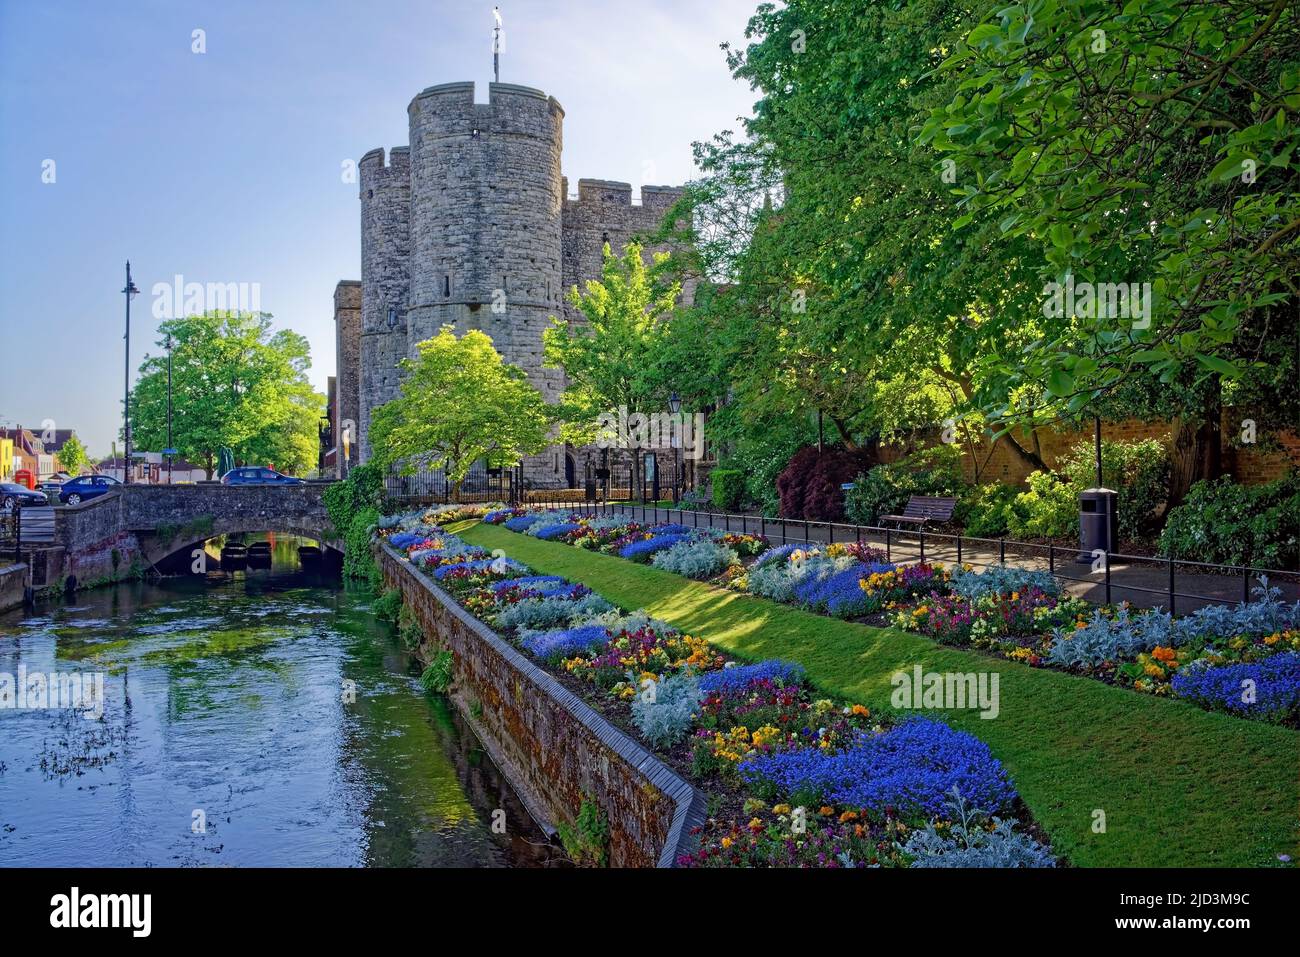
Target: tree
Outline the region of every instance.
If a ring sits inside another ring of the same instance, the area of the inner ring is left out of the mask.
[[[914,131],[938,104],[950,102],[957,80],[933,73],[953,44],[979,21],[974,12],[944,0],[865,5],[859,0],[793,0],[782,6],[763,4],[747,26],[748,46],[728,52],[732,72],[762,93],[740,141],[725,133],[695,149],[706,178],[692,186],[681,214],[691,225],[678,241],[694,241],[697,257],[678,260],[698,274],[728,283],[703,302],[694,341],[715,343],[714,354],[681,351],[682,362],[695,361],[699,380],[718,390],[717,373],[726,369],[724,394],[742,411],[732,419],[744,434],[767,434],[773,418],[817,415],[846,446],[900,437],[953,418],[954,434],[972,443],[986,424],[972,398],[987,389],[981,356],[1033,340],[1038,331],[1022,316],[1037,301],[1042,250],[1028,239],[1005,245],[993,219],[961,234],[950,229],[956,213],[949,170],[933,167],[933,155],[915,141]],[[1032,443],[1008,433],[1002,441],[1035,468],[1044,466]]]
[[[89,458],[86,448],[76,435],[72,435],[64,443],[58,453],[58,458],[63,469],[71,475],[76,476],[86,464]]]
[[[569,302],[581,313],[584,321],[572,322],[552,316],[551,325],[543,333],[543,364],[564,370],[567,383],[557,409],[563,439],[585,445],[595,438],[601,413],[616,414],[621,406],[630,414],[656,411],[652,406],[666,402],[669,391],[651,376],[653,357],[662,344],[669,319],[681,290],[679,282],[661,283],[643,259],[643,247],[634,241],[626,246],[621,257],[613,255],[608,244],[604,245],[601,280],[588,280],[582,293],[576,286],[568,293]],[[661,252],[653,257],[653,264],[662,265],[669,255]]]
[[[181,456],[203,462],[211,479],[218,450],[225,444],[232,449],[238,462],[265,462],[290,473],[308,468],[318,457],[319,421],[324,412],[324,397],[313,391],[306,377],[311,357],[306,338],[289,330],[272,331],[270,315],[222,311],[161,322],[158,345],[165,349],[169,336],[172,342],[172,444]],[[167,446],[167,355],[146,356],[131,396],[131,420],[135,449],[161,449]]]
[[[1102,0],[1033,0],[996,8],[955,47],[940,69],[958,82],[950,100],[934,107],[919,137],[967,172],[958,186],[963,212],[952,225],[960,234],[994,216],[1006,243],[1033,241],[1044,251],[1043,283],[1094,288],[1150,284],[1143,312],[1135,317],[1122,298],[1099,309],[1096,296],[1033,316],[1043,335],[988,356],[982,405],[996,418],[1029,420],[1120,404],[1149,413],[1177,416],[1172,501],[1177,502],[1193,481],[1218,474],[1220,408],[1227,402],[1246,405],[1259,420],[1293,424],[1300,412],[1297,361],[1300,194],[1295,155],[1300,136],[1294,117],[1300,106],[1300,9],[1287,0],[1247,3],[1236,0],[1148,0],[1124,5]]]
[[[545,401],[518,367],[504,363],[488,335],[473,329],[458,339],[450,326],[444,326],[437,336],[417,344],[418,357],[400,362],[405,372],[398,397],[374,410],[370,431],[375,458],[387,468],[395,467],[404,474],[412,474],[422,468],[445,468],[455,501],[459,501],[461,486],[474,462],[483,459],[496,468],[516,465],[522,457],[544,451],[550,426]]]

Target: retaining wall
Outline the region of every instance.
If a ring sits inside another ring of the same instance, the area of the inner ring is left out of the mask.
[[[24,601],[24,591],[28,566],[20,563],[0,568],[0,612],[21,606]]]
[[[376,550],[386,584],[401,589],[404,603],[415,615],[424,636],[418,655],[427,662],[441,648],[453,652],[457,703],[469,716],[485,746],[544,829],[553,829],[556,822],[574,822],[584,800],[595,801],[610,822],[609,864],[616,867],[672,866],[678,855],[694,849],[691,829],[705,821],[704,798],[692,786],[477,619],[460,608],[453,598],[386,544]]]

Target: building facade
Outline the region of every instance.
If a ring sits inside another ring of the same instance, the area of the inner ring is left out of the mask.
[[[340,472],[371,457],[369,425],[374,409],[398,395],[401,359],[416,354],[416,345],[449,324],[459,335],[474,328],[488,334],[505,360],[520,367],[548,401],[555,401],[565,387],[562,371],[542,367],[542,333],[553,317],[577,318],[565,295],[570,288],[600,276],[604,243],[617,253],[634,237],[652,233],[683,191],[679,188],[642,186],[640,204],[633,204],[631,184],[580,178],[573,199],[561,171],[563,110],[555,99],[538,90],[512,84],[490,83],[488,103],[476,103],[473,82],[432,86],[415,97],[408,108],[410,145],[370,151],[360,159],[361,280],[336,287],[335,310],[338,358],[335,456]],[[595,451],[556,446],[523,462],[524,481],[536,488],[566,487],[581,479]]]

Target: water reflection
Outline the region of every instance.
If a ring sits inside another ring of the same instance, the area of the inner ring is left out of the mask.
[[[449,703],[420,691],[415,665],[388,626],[372,617],[370,595],[298,568],[299,539],[276,536],[271,566],[81,593],[69,602],[0,616],[0,673],[104,672],[104,718],[94,722],[69,709],[0,710],[0,865],[237,865],[524,866],[546,864],[552,855],[526,813]],[[504,812],[505,834],[492,832],[493,811]]]

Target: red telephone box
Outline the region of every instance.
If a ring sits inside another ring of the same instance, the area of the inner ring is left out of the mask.
[[[31,470],[25,469],[17,469],[14,474],[14,479],[15,483],[23,485],[30,490],[34,490],[36,486],[35,476]]]

